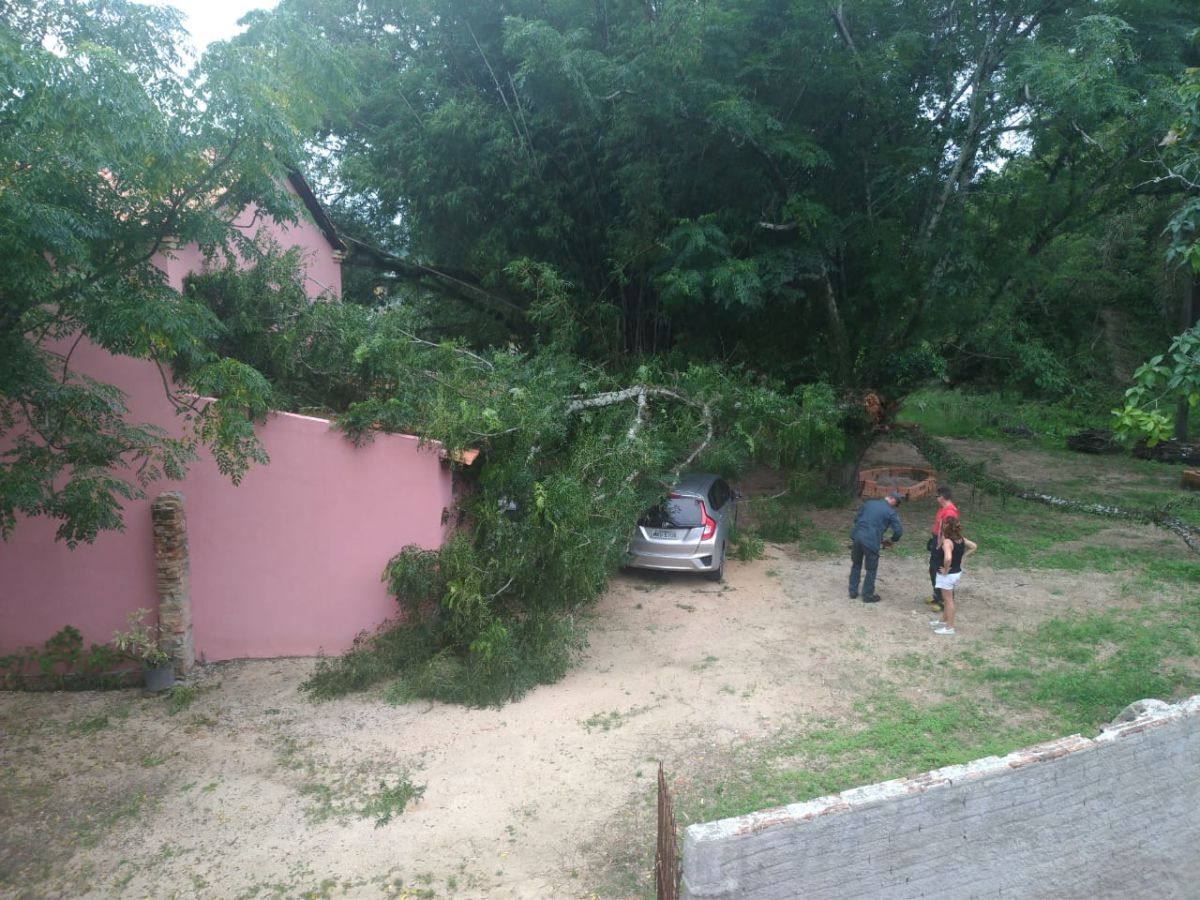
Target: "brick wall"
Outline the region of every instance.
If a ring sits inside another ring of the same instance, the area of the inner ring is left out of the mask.
[[[1092,740],[1076,735],[1016,752],[852,790],[804,803],[689,827],[684,836],[683,897],[764,900],[768,898],[1057,898],[1200,898],[1200,696],[1173,706],[1150,700],[1134,704]]]

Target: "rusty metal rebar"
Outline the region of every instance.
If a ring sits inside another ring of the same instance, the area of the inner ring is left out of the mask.
[[[680,877],[680,868],[676,829],[676,820],[661,761],[658,768],[658,819],[655,867],[656,895],[659,900],[677,900]]]

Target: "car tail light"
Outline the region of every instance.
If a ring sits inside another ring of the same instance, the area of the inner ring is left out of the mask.
[[[704,501],[700,501],[700,508],[703,519],[704,530],[700,540],[708,540],[712,538],[715,532],[717,522],[708,514]]]

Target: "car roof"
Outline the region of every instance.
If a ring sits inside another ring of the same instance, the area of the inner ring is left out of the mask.
[[[677,482],[673,485],[672,490],[681,493],[692,493],[700,495],[705,495],[714,482],[720,479],[720,476],[711,473],[695,472],[682,473]]]

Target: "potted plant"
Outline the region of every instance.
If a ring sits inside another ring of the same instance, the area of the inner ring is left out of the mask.
[[[169,655],[160,645],[161,629],[157,623],[146,625],[143,620],[151,613],[149,609],[141,608],[128,614],[129,631],[115,631],[112,643],[120,653],[141,666],[147,689],[154,691],[166,690],[174,684],[174,668]]]

